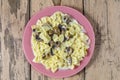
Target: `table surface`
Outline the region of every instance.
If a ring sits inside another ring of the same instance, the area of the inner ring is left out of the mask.
[[[120,80],[120,36],[119,38],[120,30],[120,0],[0,0],[0,80]],[[96,41],[94,54],[91,61],[89,63],[82,71],[75,75],[71,77],[60,79],[56,79],[45,76],[35,71],[27,61],[24,55],[22,48],[22,35],[25,28],[26,27],[24,27],[32,15],[38,11],[48,6],[55,6],[58,5],[63,5],[72,7],[83,13],[86,16],[93,26],[94,32],[95,30],[95,35]]]

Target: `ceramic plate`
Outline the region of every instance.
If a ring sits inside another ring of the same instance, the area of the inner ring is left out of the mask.
[[[72,8],[64,6],[50,6],[52,7],[48,7],[38,12],[33,16],[31,18],[27,24],[25,28],[25,30],[23,36],[22,42],[24,53],[28,61],[32,66],[34,68],[39,72],[47,76],[57,78],[62,78],[71,76],[79,72],[87,65],[91,58],[93,54],[95,42],[95,38],[94,34],[93,29],[90,23],[84,15],[78,11]],[[83,26],[86,31],[88,36],[89,36],[90,40],[90,48],[88,49],[88,53],[86,57],[83,59],[84,60],[80,62],[81,65],[72,70],[68,69],[70,70],[58,70],[57,72],[53,73],[49,70],[45,69],[45,67],[41,64],[36,63],[32,62],[32,61],[34,57],[33,52],[31,46],[31,39],[32,31],[31,26],[37,23],[35,22],[42,17],[47,16],[51,16],[54,12],[59,11],[60,11],[64,13],[66,13],[70,15],[74,18]]]

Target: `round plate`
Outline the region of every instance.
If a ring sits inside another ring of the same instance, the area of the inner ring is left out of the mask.
[[[95,38],[94,34],[93,29],[90,23],[86,18],[86,17],[81,14],[81,13],[74,9],[69,7],[63,6],[51,6],[53,7],[48,7],[40,11],[33,16],[32,17],[28,23],[27,24],[25,28],[25,30],[23,36],[22,43],[24,52],[26,57],[28,61],[32,66],[34,68],[39,72],[50,77],[58,78],[62,78],[71,76],[79,72],[80,71],[87,65],[91,58],[93,54],[95,42]],[[49,70],[45,69],[45,67],[41,64],[32,62],[32,61],[34,57],[31,46],[31,39],[32,31],[31,26],[36,24],[36,21],[42,17],[46,16],[50,16],[55,12],[57,11],[60,11],[64,13],[66,13],[70,15],[74,18],[83,26],[86,31],[88,36],[89,36],[90,40],[90,48],[88,49],[88,53],[86,57],[80,62],[81,65],[72,70],[68,69],[70,70],[58,70],[57,72],[53,73]]]

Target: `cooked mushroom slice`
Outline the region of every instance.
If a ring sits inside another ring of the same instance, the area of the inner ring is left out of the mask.
[[[38,35],[42,33],[40,32],[38,32]]]
[[[63,42],[66,42],[64,41],[71,39],[69,38],[73,38],[73,35],[67,35],[69,36],[64,36],[64,38]]]
[[[35,39],[38,41],[42,41],[44,40],[40,38],[38,34],[36,36],[35,34]]]
[[[45,53],[43,53],[42,58],[43,59],[47,58],[46,57]]]
[[[60,47],[61,43],[62,42],[58,41],[56,43],[55,41],[52,47],[54,49]]]
[[[66,15],[67,16],[63,16],[62,21],[68,24],[70,23],[72,19],[71,18],[70,16]]]
[[[52,47],[54,44],[54,43],[55,42],[51,41],[47,44]]]
[[[69,38],[73,38],[73,35],[69,35]]]
[[[66,27],[60,24],[59,23],[58,27],[60,31],[60,33],[64,33],[66,29]]]
[[[73,53],[74,49],[70,47],[66,47],[65,52],[69,54],[69,55]]]
[[[65,22],[68,20],[69,16],[67,15],[62,17],[62,21]]]
[[[60,35],[60,31],[58,27],[54,27],[53,29],[55,34]]]
[[[73,57],[69,56],[67,58],[68,65],[72,65],[72,58]]]
[[[53,50],[51,47],[50,51],[50,55],[53,56],[54,55]]]
[[[64,41],[69,40],[69,37],[64,36],[64,38],[63,42],[66,42]]]
[[[49,36],[53,36],[54,32],[52,30],[48,30],[47,32]]]
[[[66,36],[64,34],[64,38],[63,42],[66,42],[64,41],[68,40]]]
[[[60,47],[61,43],[62,42],[58,41],[56,43],[56,47]]]
[[[37,29],[32,29],[33,32],[37,31],[35,30]]]
[[[50,53],[43,53],[42,58],[42,59],[46,59],[50,57]]]
[[[50,57],[50,53],[47,53],[46,56],[48,59]]]

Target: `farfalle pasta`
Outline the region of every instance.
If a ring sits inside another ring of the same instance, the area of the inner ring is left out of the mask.
[[[34,57],[33,62],[38,63],[44,64],[43,65],[47,68],[45,69],[49,69],[53,72],[54,72],[61,69],[74,69],[75,66],[79,66],[80,64],[80,60],[81,62],[86,55],[87,55],[87,51],[89,47],[89,38],[86,34],[84,29],[83,29],[82,25],[81,25],[73,18],[70,15],[62,13],[63,12],[57,11],[59,12],[55,12],[53,15],[49,16],[41,17],[43,18],[39,19],[35,25],[32,25],[32,35],[31,40],[32,48],[34,55]]]

